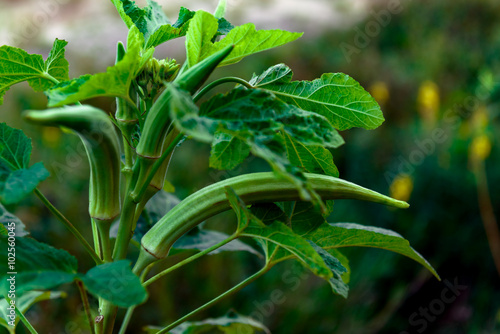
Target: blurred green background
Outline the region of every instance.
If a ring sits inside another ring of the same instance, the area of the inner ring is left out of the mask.
[[[306,32],[302,40],[270,52],[261,54],[219,71],[218,75],[233,73],[247,79],[280,61],[294,69],[296,80],[311,80],[326,72],[344,72],[358,80],[379,101],[387,121],[375,131],[351,130],[343,132],[346,144],[332,153],[342,178],[410,202],[409,210],[394,210],[378,205],[349,201],[337,201],[330,222],[351,222],[388,228],[402,234],[437,270],[443,279],[440,283],[417,264],[406,258],[381,250],[359,248],[346,250],[352,270],[349,299],[345,300],[332,294],[329,286],[292,262],[280,264],[267,275],[232,298],[207,311],[204,317],[218,317],[232,309],[263,322],[276,334],[315,333],[500,333],[500,259],[491,254],[500,248],[496,218],[500,217],[500,136],[500,3],[494,0],[378,1],[256,1],[251,3],[228,0],[228,20],[237,25],[252,21],[260,28],[283,28]],[[0,45],[6,43],[46,55],[54,38],[69,40],[68,55],[72,76],[102,71],[113,62],[116,40],[125,40],[126,30],[109,1],[48,0],[40,1],[1,1]],[[90,238],[87,208],[87,163],[74,138],[53,129],[39,129],[21,121],[20,111],[45,108],[46,98],[20,85],[7,92],[5,105],[0,107],[0,121],[22,129],[33,139],[35,160],[43,160],[53,177],[40,188]],[[137,309],[129,333],[141,333],[141,326],[167,324],[224,291],[258,269],[261,261],[250,254],[224,253],[202,259],[152,285],[150,303]],[[205,185],[241,173],[268,169],[262,161],[254,159],[227,173],[208,169],[209,146],[187,141],[176,153],[169,176],[180,199]],[[9,209],[25,222],[33,237],[69,251],[80,260],[80,271],[86,271],[92,263],[70,234],[32,197]],[[85,319],[75,286],[64,287],[69,294],[66,299],[44,302],[32,308],[28,316],[41,333],[85,333]],[[159,1],[174,19],[180,5],[193,9],[214,10],[217,1]],[[173,57],[183,61],[184,49],[181,41],[158,49],[156,58]],[[208,222],[208,228],[231,232],[234,215],[226,213]],[[91,102],[104,109],[112,110],[114,102],[104,99]],[[281,292],[284,296],[278,300],[270,296]]]

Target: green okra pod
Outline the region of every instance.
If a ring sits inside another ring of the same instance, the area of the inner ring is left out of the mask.
[[[141,242],[140,266],[154,262],[167,256],[171,248],[177,239],[205,220],[219,213],[231,209],[225,194],[225,187],[232,187],[246,204],[251,204],[263,202],[294,201],[301,200],[299,193],[294,184],[286,180],[277,178],[273,172],[247,174],[231,178],[206,187],[189,196],[169,212],[144,235]],[[410,207],[407,203],[399,201],[341,179],[324,175],[305,173],[308,183],[324,200],[339,199],[357,199],[379,203],[400,208]]]
[[[167,87],[158,98],[149,111],[146,118],[142,134],[136,149],[137,154],[148,159],[156,159],[161,156],[164,140],[170,126],[171,126],[169,108],[171,94],[171,90]],[[231,45],[209,57],[187,70],[176,78],[173,83],[182,89],[194,93],[206,80],[219,64],[230,54],[234,47]]]
[[[77,133],[84,144],[90,164],[90,176],[89,213],[92,218],[102,221],[112,221],[120,212],[120,171],[121,167],[120,156],[120,147],[114,124],[104,111],[90,106],[83,105],[59,108],[40,111],[27,111],[22,115],[26,120],[36,124],[51,126],[60,126],[68,128]]]

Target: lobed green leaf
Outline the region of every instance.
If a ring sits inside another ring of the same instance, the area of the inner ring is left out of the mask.
[[[115,262],[102,264],[91,269],[84,275],[79,275],[79,279],[81,279],[89,292],[95,296],[100,297],[111,302],[115,305],[125,308],[140,304],[147,299],[147,293],[140,280],[132,271],[130,265],[130,261],[125,260]]]
[[[49,106],[54,107],[74,103],[92,98],[104,96],[111,97],[119,97],[132,103],[129,94],[131,84],[147,61],[151,58],[154,51],[152,48],[143,52],[142,49],[144,42],[144,38],[139,31],[137,27],[133,26],[129,31],[127,47],[127,51],[122,60],[115,65],[108,68],[106,72],[93,75],[85,75],[67,82],[63,82],[53,87],[49,90],[45,92],[49,100]]]
[[[343,73],[333,73],[323,74],[320,79],[312,81],[291,81],[293,73],[286,65],[280,64],[272,67],[259,76],[254,76],[250,83],[256,87],[268,90],[287,103],[292,104],[302,109],[315,112],[326,117],[337,130],[344,130],[354,127],[359,127],[367,129],[374,129],[383,123],[384,119],[380,107],[373,97],[360,86],[354,79]]]
[[[383,249],[398,253],[410,258],[424,266],[435,276],[439,279],[439,276],[432,266],[417,252],[410,246],[409,242],[400,235],[395,232],[385,229],[360,225],[351,223],[337,223],[335,224],[324,224],[306,236],[310,240],[314,242],[325,249],[336,249],[344,247],[370,247]]]
[[[11,86],[21,82],[27,81],[35,91],[40,92],[49,89],[60,81],[68,80],[68,62],[64,59],[65,51],[66,41],[56,39],[46,61],[44,61],[42,56],[37,54],[29,54],[22,49],[5,45],[0,47],[0,104],[3,104],[3,95]]]
[[[31,146],[31,141],[21,130],[12,128],[8,126],[4,123],[0,123],[0,201],[6,204],[13,204],[18,202],[33,191],[37,187],[39,183],[48,178],[49,174],[42,163],[37,163],[29,167],[32,147]]]

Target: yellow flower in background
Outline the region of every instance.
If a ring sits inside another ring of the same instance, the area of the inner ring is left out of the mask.
[[[57,147],[58,144],[61,138],[62,133],[60,129],[56,127],[43,127],[42,130],[42,141],[44,145],[48,147],[53,148]]]
[[[434,82],[430,81],[426,81],[419,87],[418,98],[418,110],[423,121],[427,126],[431,127],[435,125],[439,111],[440,105],[440,99],[439,88]]]
[[[480,133],[484,132],[489,123],[489,119],[488,112],[486,106],[482,105],[484,106],[482,106],[475,110],[470,120],[471,125],[474,130]]]
[[[369,91],[370,93],[380,105],[384,105],[389,99],[390,95],[389,90],[385,82],[379,81],[377,81],[370,86]]]
[[[411,195],[413,188],[413,181],[409,175],[405,174],[400,174],[395,178],[390,186],[390,195],[394,198],[403,201],[408,201]]]
[[[469,159],[473,162],[478,162],[483,161],[490,155],[491,151],[492,145],[491,141],[488,136],[483,134],[474,138],[469,148]]]

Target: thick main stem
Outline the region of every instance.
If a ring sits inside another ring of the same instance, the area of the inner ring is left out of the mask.
[[[65,225],[68,230],[75,236],[94,260],[97,265],[102,264],[103,262],[94,250],[87,241],[81,234],[74,226],[53,204],[37,189],[35,189],[34,192],[36,195],[58,220]]]
[[[220,295],[197,309],[193,311],[156,333],[159,334],[166,334],[171,330],[199,313],[200,313],[211,307],[220,301],[238,292],[250,284],[269,271],[270,267],[267,265],[259,271],[224,293]]]

